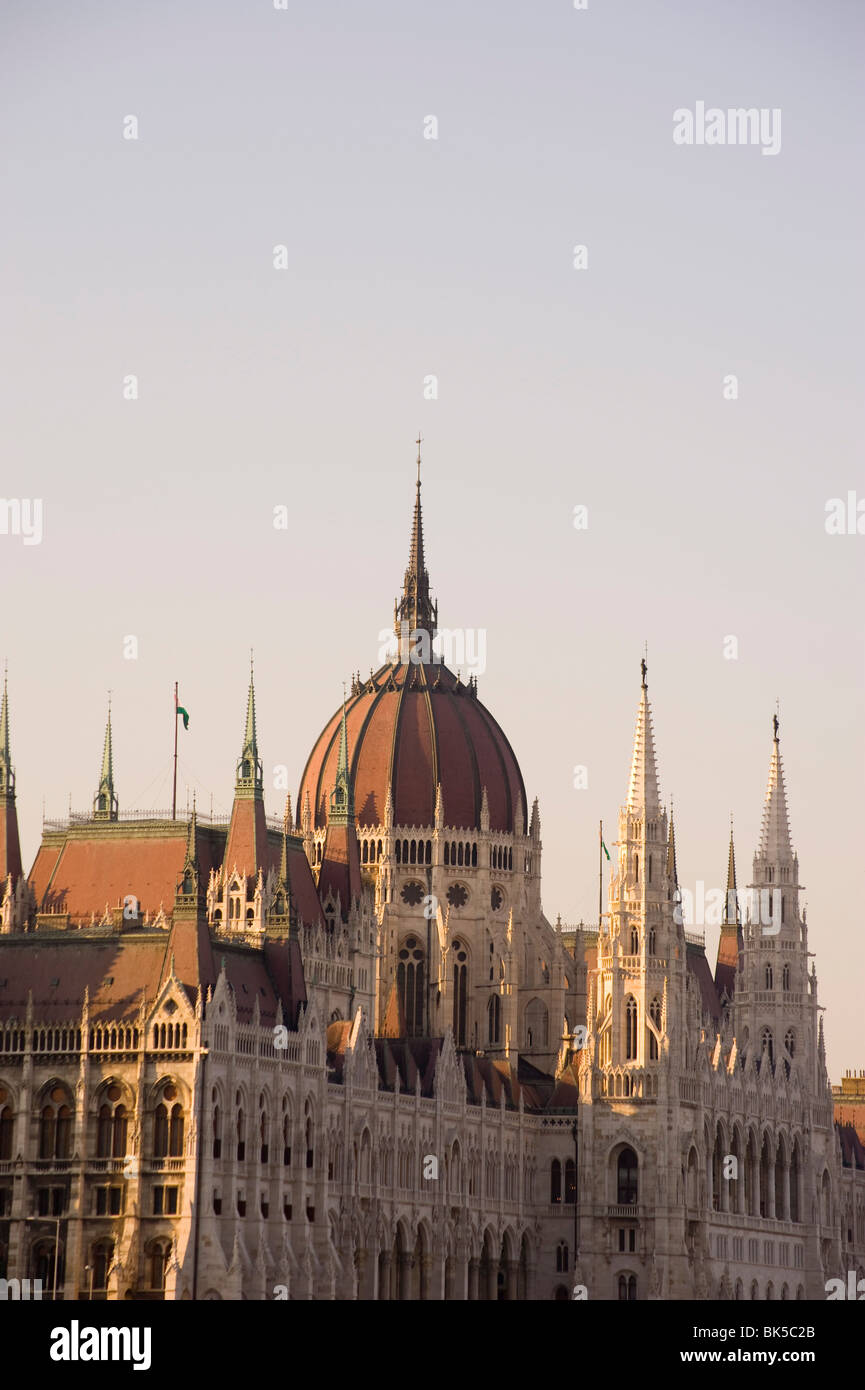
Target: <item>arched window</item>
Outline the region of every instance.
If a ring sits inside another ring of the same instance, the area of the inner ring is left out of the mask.
[[[182,1157],[184,1150],[184,1120],[182,1107],[178,1104],[174,1104],[171,1111],[169,1131],[169,1157]]]
[[[784,964],[782,972],[782,987],[785,992],[790,990],[790,968],[789,964]]]
[[[618,1301],[636,1301],[636,1277],[632,1274],[628,1275],[623,1273],[618,1276]]]
[[[305,1106],[305,1131],[306,1153],[306,1165],[307,1169],[313,1168],[314,1164],[315,1136],[314,1119],[311,1102],[307,1100]]]
[[[498,1043],[500,1039],[500,1016],[501,1008],[499,995],[495,994],[490,996],[488,1003],[488,1039],[489,1043]]]
[[[169,1243],[156,1242],[152,1246],[149,1253],[148,1263],[150,1284],[150,1290],[157,1292],[164,1292],[168,1261],[171,1247]]]
[[[774,1041],[771,1029],[766,1027],[762,1030],[761,1039],[761,1046],[762,1054],[768,1057],[770,1065],[774,1066]]]
[[[560,1203],[562,1199],[562,1175],[561,1164],[558,1159],[553,1159],[551,1165],[551,1177],[550,1198],[551,1204]]]
[[[422,1036],[424,1027],[424,952],[417,938],[408,937],[400,950],[397,971],[397,986],[408,1036]]]
[[[637,1201],[638,1185],[638,1161],[635,1152],[627,1145],[619,1152],[617,1167],[617,1204],[622,1205],[635,1205]]]
[[[771,964],[767,964],[765,968],[765,988],[770,991],[773,987],[773,968]]]
[[[648,938],[648,951],[649,955],[654,956],[656,953],[656,929],[653,927],[649,929]]]
[[[213,1158],[218,1160],[221,1156],[221,1146],[222,1128],[221,1111],[219,1105],[215,1103],[213,1113]]]
[[[14,1118],[11,1106],[0,1106],[0,1161],[10,1160],[13,1156],[12,1151],[14,1128]]]
[[[156,1107],[154,1118],[154,1141],[153,1150],[154,1158],[158,1159],[167,1157],[168,1151],[168,1113],[165,1104],[161,1103]]]
[[[788,1029],[785,1035],[785,1047],[790,1058],[793,1058],[795,1051],[795,1035],[793,1029]]]
[[[39,1155],[41,1159],[57,1159],[64,1160],[70,1157],[71,1145],[72,1111],[68,1103],[66,1090],[61,1086],[55,1086],[47,1097],[40,1116],[40,1130]]]
[[[569,1254],[567,1242],[561,1241],[557,1244],[556,1253],[556,1272],[567,1272],[569,1268]]]
[[[576,1201],[577,1184],[576,1183],[576,1170],[575,1161],[570,1158],[566,1160],[565,1166],[564,1203],[573,1205]]]
[[[462,942],[457,940],[452,945],[453,961],[453,1031],[456,1047],[466,1047],[467,1005],[467,951]]]
[[[244,1111],[242,1107],[238,1107],[236,1118],[236,1155],[237,1161],[245,1161],[245,1132],[246,1124]]]
[[[528,1048],[545,1049],[549,1043],[549,1020],[548,1011],[542,1000],[536,998],[531,1000],[526,1009],[525,1021],[527,1044]]]
[[[626,1007],[626,1059],[635,1060],[637,1056],[637,1004],[633,996],[628,996]]]
[[[632,927],[630,933],[630,955],[636,955],[639,953],[639,933],[637,929]]]
[[[259,1127],[260,1133],[260,1162],[265,1165],[268,1161],[269,1155],[269,1127],[266,1109],[260,1110],[260,1123]]]
[[[94,1291],[103,1291],[107,1288],[108,1276],[113,1261],[114,1243],[109,1240],[97,1242],[92,1248],[90,1261],[92,1272],[92,1287]]]

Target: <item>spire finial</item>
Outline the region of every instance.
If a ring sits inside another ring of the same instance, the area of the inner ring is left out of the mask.
[[[644,652],[641,661],[641,684],[643,689],[647,689],[647,642],[644,642]]]
[[[779,740],[779,727],[780,705],[780,700],[776,697],[776,708],[773,717],[773,732],[774,740],[776,744]]]
[[[423,631],[428,632],[430,643],[435,636],[437,620],[437,605],[430,600],[429,579],[425,564],[422,519],[420,470],[422,437],[419,431],[418,439],[416,494],[411,535],[409,561],[404,577],[402,596],[395,604],[394,625],[395,634],[400,640],[400,659],[404,661],[408,659],[404,653],[404,638],[413,631]]]
[[[100,781],[93,805],[94,818],[104,820],[116,820],[118,816],[118,804],[113,781],[113,758],[111,712],[111,691],[108,691],[108,709]]]

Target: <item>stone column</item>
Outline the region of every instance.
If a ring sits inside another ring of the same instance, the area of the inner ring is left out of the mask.
[[[510,1260],[506,1262],[507,1277],[505,1291],[505,1299],[508,1301],[516,1301],[518,1297],[517,1285],[518,1281],[519,1265],[517,1261]]]
[[[389,1300],[391,1295],[392,1260],[390,1251],[383,1251],[379,1258],[379,1270],[378,1299],[383,1300]]]
[[[471,1258],[468,1263],[468,1299],[471,1301],[477,1301],[479,1297],[479,1272],[480,1264],[479,1260],[475,1258]]]
[[[400,1301],[411,1301],[411,1275],[413,1264],[412,1253],[400,1252],[399,1256],[398,1277],[398,1297]]]

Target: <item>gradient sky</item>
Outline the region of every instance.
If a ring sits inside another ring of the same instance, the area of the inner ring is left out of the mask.
[[[743,883],[757,842],[776,698],[780,698],[782,749],[833,1075],[863,1065],[861,911],[865,650],[861,617],[865,537],[825,534],[826,501],[865,488],[862,454],[863,10],[855,3],[610,3],[365,3],[126,3],[66,5],[7,0],[0,23],[5,214],[1,222],[3,496],[44,500],[42,545],[0,534],[0,655],[7,655],[24,858],[34,859],[42,816],[88,807],[98,780],[108,687],[113,693],[116,778],[122,807],[170,805],[173,680],[193,720],[181,743],[181,804],[194,786],[202,806],[228,810],[242,732],[249,647],[255,647],[260,737],[268,787],[274,764],[287,764],[294,793],[307,755],[352,670],[373,666],[407,559],[417,429],[423,431],[427,559],[442,626],[486,629],[488,658],[478,691],[506,730],[541,809],[545,912],[570,922],[597,916],[597,820],[611,841],[626,789],[643,642],[647,641],[662,794],[675,796],[681,882],[723,887],[731,810]],[[673,110],[696,104],[781,108],[782,148],[674,146]],[[123,400],[123,377],[139,376],[139,400]],[[289,530],[273,529],[273,507],[289,507]],[[138,637],[139,660],[123,660],[123,637]],[[738,375],[739,399],[723,399],[723,378]],[[571,524],[576,504],[590,508],[586,532]],[[574,765],[588,766],[589,788],[573,789]],[[588,246],[588,269],[572,268],[576,243]],[[139,140],[121,138],[128,114],[139,119]],[[274,245],[288,247],[288,269],[273,269]],[[426,375],[438,376],[438,400],[423,399]],[[423,139],[425,116],[437,116],[439,139]],[[726,636],[738,638],[738,660],[723,659]]]

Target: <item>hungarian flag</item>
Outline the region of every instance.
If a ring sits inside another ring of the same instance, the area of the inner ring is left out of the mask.
[[[601,847],[608,861],[610,861],[610,855],[602,836],[601,837]]]
[[[187,730],[189,726],[189,715],[186,709],[178,705],[176,707],[176,715],[182,716],[184,729]]]

